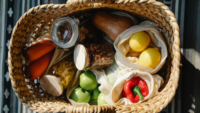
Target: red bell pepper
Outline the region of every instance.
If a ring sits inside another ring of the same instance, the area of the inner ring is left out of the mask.
[[[146,97],[149,93],[149,90],[147,85],[145,81],[139,77],[134,77],[128,81],[124,84],[123,92],[122,92],[124,97],[125,97],[131,101],[131,102],[136,103],[140,101],[138,100],[143,100],[145,96]]]

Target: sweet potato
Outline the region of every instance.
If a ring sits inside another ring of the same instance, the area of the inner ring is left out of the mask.
[[[24,55],[27,61],[30,62],[35,60],[39,58],[53,50],[55,47],[51,40],[46,40],[38,42],[37,43],[29,47],[25,50],[25,55]]]
[[[43,75],[47,68],[50,62],[51,58],[53,55],[54,51],[53,51],[49,53],[36,60],[32,62],[27,66],[26,65],[25,71],[27,75],[27,76],[31,76],[32,81],[34,79],[36,79],[42,75]]]

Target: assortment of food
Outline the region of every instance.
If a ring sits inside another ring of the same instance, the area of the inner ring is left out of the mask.
[[[137,24],[132,20],[131,16],[125,13],[119,13],[127,16],[121,16],[116,13],[111,14],[111,13],[99,11],[92,16],[88,17],[84,21],[79,18],[69,16],[60,18],[54,21],[51,29],[51,33],[52,38],[49,40],[44,40],[42,39],[34,43],[27,47],[24,51],[24,57],[26,61],[25,65],[25,75],[32,80],[39,79],[40,84],[44,91],[53,96],[59,96],[63,94],[65,89],[67,89],[70,83],[72,82],[77,70],[82,72],[78,78],[79,79],[77,82],[78,86],[74,88],[69,97],[71,99],[77,103],[88,103],[91,105],[95,105],[89,103],[96,103],[96,105],[102,105],[109,104],[108,97],[103,90],[102,81],[109,81],[109,87],[116,86],[116,82],[118,78],[119,74],[123,74],[119,76],[124,76],[127,70],[133,70],[135,69],[126,69],[119,66],[117,61],[115,64],[115,58],[118,57],[115,53],[115,50],[112,44],[103,39],[103,34],[106,34],[112,42],[115,42],[120,34],[131,27]],[[150,35],[145,31],[141,31],[132,34],[129,38],[129,40],[124,42],[128,45],[119,47],[123,50],[129,47],[129,51],[125,53],[125,58],[130,59],[126,56],[131,56],[133,55],[138,58],[138,64],[142,66],[148,67],[154,69],[160,63],[162,56],[160,49],[163,49],[154,45]],[[123,83],[124,87],[119,93],[124,96],[119,98],[126,98],[133,103],[137,103],[142,100],[149,95],[149,85],[139,76],[135,77],[131,74],[132,78],[126,78],[127,82]],[[73,51],[73,55],[70,55],[66,57],[60,57],[55,60],[60,62],[53,63],[52,57],[55,55],[54,50],[59,49]],[[103,73],[97,74],[92,72],[91,70],[101,70],[108,78],[101,77]],[[86,25],[91,22],[94,25]],[[49,66],[50,63],[55,65]]]

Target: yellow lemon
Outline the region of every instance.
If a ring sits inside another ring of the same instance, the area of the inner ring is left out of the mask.
[[[129,44],[131,48],[134,52],[140,52],[147,48],[148,44],[149,46],[150,40],[150,36],[146,33],[143,31],[135,33],[131,36],[131,37],[129,41]]]
[[[149,67],[150,68],[154,68],[152,69],[156,68],[156,66],[160,63],[161,59],[161,55],[158,49],[159,48],[149,48],[145,50],[140,54],[139,59],[139,64],[143,66]]]

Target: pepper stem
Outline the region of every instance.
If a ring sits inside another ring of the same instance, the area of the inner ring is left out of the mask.
[[[138,95],[140,100],[143,100],[144,98],[144,97],[141,92],[141,90],[139,86],[135,86],[133,89],[134,94]]]

